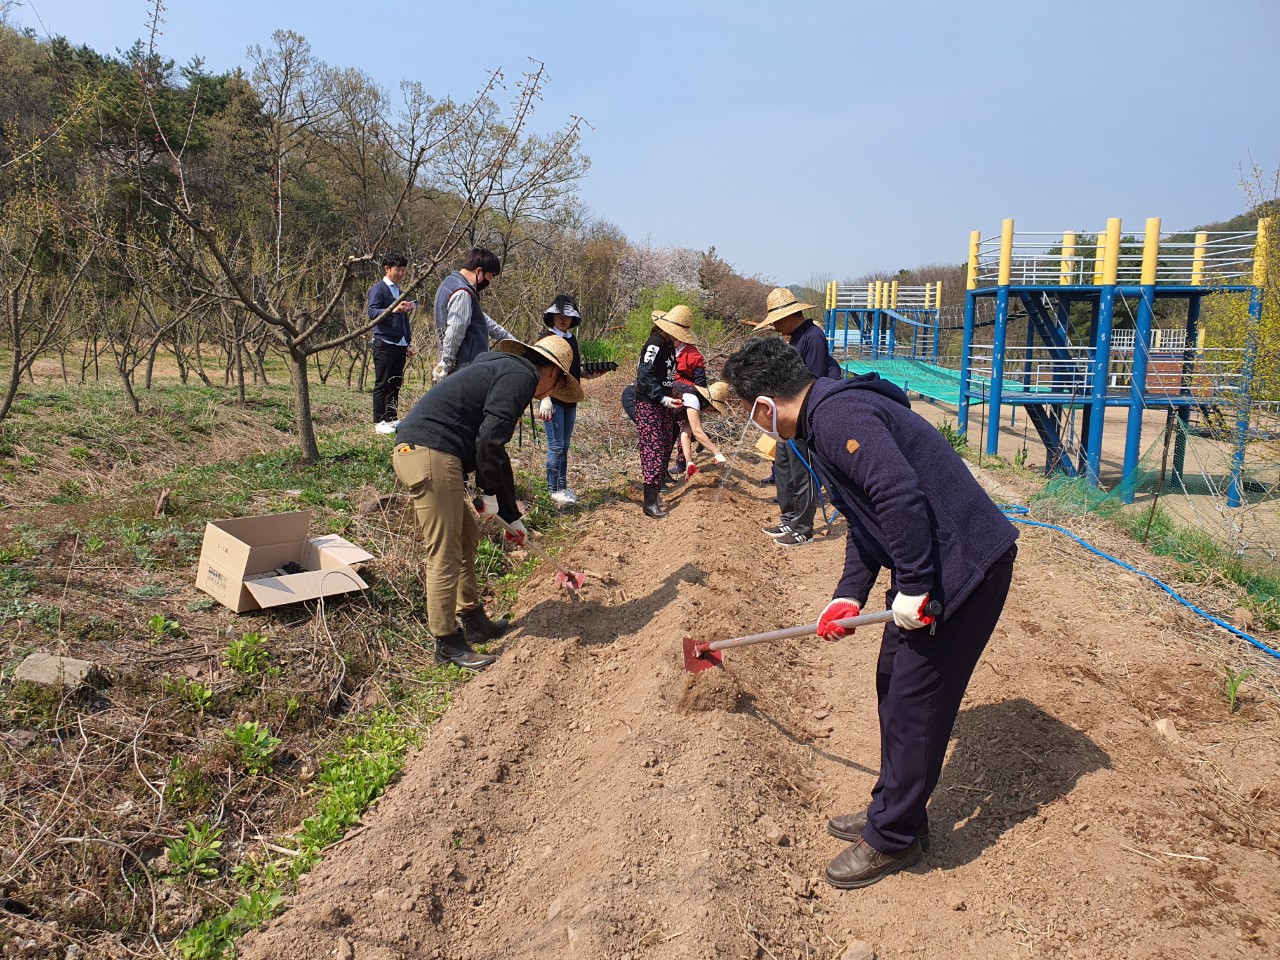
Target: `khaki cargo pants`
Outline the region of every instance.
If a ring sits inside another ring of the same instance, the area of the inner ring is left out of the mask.
[[[457,457],[431,448],[400,443],[396,445],[393,455],[393,468],[398,478],[411,494],[417,522],[422,532],[426,548],[424,576],[429,630],[438,639],[459,630],[458,614],[471,611],[481,605],[475,570],[475,558],[480,536],[477,518],[467,499],[462,466]]]

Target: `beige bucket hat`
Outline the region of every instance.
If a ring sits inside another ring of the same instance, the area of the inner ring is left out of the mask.
[[[688,306],[680,304],[667,311],[652,311],[651,316],[654,324],[680,342],[697,345],[702,343],[692,331],[693,319],[693,314]]]
[[[767,310],[766,319],[753,325],[756,330],[769,326],[795,313],[808,309],[812,309],[814,305],[799,301],[789,289],[783,288],[774,288],[767,297]]]
[[[712,384],[707,388],[695,385],[695,389],[704,401],[710,403],[717,412],[723,415],[728,413],[728,403],[730,391],[729,386],[726,382],[720,381]]]
[[[533,346],[514,339],[503,340],[494,347],[494,350],[528,358],[535,352],[553,361],[566,377],[566,383],[551,392],[550,397],[563,403],[574,404],[581,402],[585,395],[580,383],[570,372],[573,357],[572,349],[565,339],[553,335],[541,338]]]

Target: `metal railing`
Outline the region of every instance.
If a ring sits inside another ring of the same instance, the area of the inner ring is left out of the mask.
[[[1257,231],[1162,231],[1159,235],[1159,251],[1155,282],[1159,285],[1212,285],[1251,281]],[[1064,257],[1064,232],[1014,232],[1010,265],[1010,282],[1014,285],[1095,285],[1101,283],[1103,267],[1097,234],[1078,230],[1073,254]],[[1143,236],[1123,234],[1118,253],[1117,284],[1138,285],[1142,278]],[[1002,237],[981,238],[978,249],[977,276],[979,287],[998,283]]]
[[[1062,392],[1086,395],[1093,390],[1096,347],[1073,346],[1050,351],[1043,347],[1005,347],[1002,377],[1004,394]],[[1199,351],[1190,359],[1164,354],[1148,357],[1145,395],[1156,397],[1173,396],[1185,393],[1199,397],[1239,392],[1243,385],[1243,350],[1235,348],[1213,348]],[[1133,380],[1133,352],[1113,350],[1107,368],[1107,393],[1129,391]],[[969,374],[971,388],[978,389],[981,384],[990,382],[994,374],[994,351],[991,344],[973,344]]]

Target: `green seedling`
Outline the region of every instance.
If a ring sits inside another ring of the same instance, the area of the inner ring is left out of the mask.
[[[185,637],[186,633],[178,622],[167,618],[162,614],[154,614],[146,622],[154,643],[166,638]]]
[[[230,641],[223,664],[241,673],[248,675],[257,674],[268,666],[269,658],[264,639],[259,633],[252,632]]]
[[[218,874],[217,862],[220,858],[221,837],[225,829],[208,824],[198,826],[188,820],[184,835],[169,842],[166,846],[166,856],[180,874],[206,879],[214,877]]]
[[[165,692],[174,694],[186,705],[194,708],[201,714],[211,706],[214,694],[212,688],[199,681],[185,677],[167,677],[162,683],[162,688]]]
[[[1241,685],[1244,681],[1254,676],[1254,670],[1246,669],[1237,672],[1228,666],[1223,668],[1225,676],[1224,683],[1224,691],[1228,700],[1230,713],[1235,713],[1239,708],[1238,692]]]
[[[272,768],[272,758],[277,748],[281,743],[281,739],[273,736],[267,726],[256,721],[246,721],[224,732],[227,739],[237,746],[244,771],[252,775],[270,772]]]

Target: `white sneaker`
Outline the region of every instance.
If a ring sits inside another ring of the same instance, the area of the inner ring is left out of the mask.
[[[567,505],[571,502],[566,496],[566,490],[556,490],[549,495],[552,502],[558,505]]]
[[[380,434],[390,434],[395,433],[399,421],[385,421],[375,424],[375,431]]]
[[[558,492],[562,495],[562,497],[564,502],[568,504],[575,504],[578,499],[575,494],[571,489],[565,488]]]

